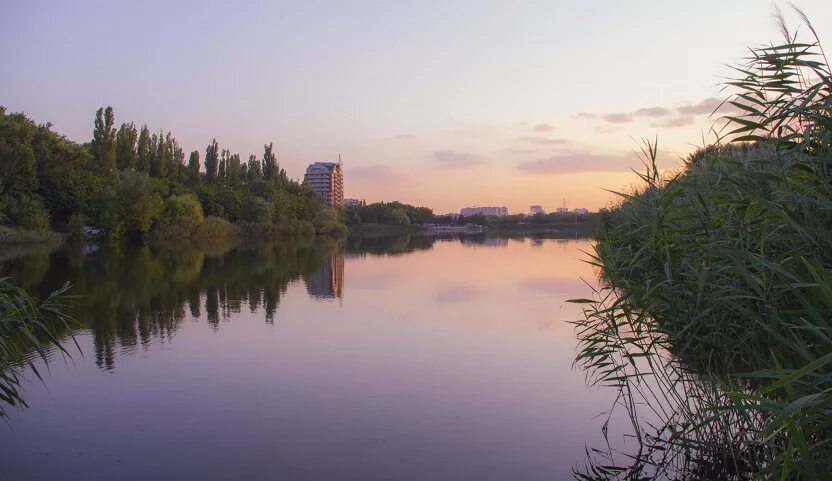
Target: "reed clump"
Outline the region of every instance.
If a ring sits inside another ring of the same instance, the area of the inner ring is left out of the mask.
[[[24,290],[10,283],[8,279],[0,278],[0,420],[8,415],[8,407],[27,407],[21,388],[23,368],[28,368],[37,378],[42,379],[41,374],[35,363],[36,358],[47,364],[50,352],[56,350],[65,355],[69,355],[58,336],[63,337],[60,333],[71,332],[70,327],[75,321],[65,313],[62,302],[69,287],[68,285],[54,292],[41,302],[36,301]]]
[[[594,298],[583,300],[585,318],[577,322],[581,345],[577,363],[587,368],[594,381],[619,387],[635,423],[639,405],[662,421],[641,438],[645,445],[656,448],[642,465],[673,479],[697,479],[692,465],[725,466],[713,479],[777,478],[782,479],[829,479],[832,475],[832,76],[819,41],[800,42],[780,20],[784,43],[753,49],[746,63],[736,67],[738,77],[726,83],[736,93],[724,103],[736,114],[726,116],[719,141],[690,155],[680,173],[665,175],[656,167],[656,142],[645,142],[643,186],[634,193],[621,194],[621,203],[603,216],[591,261],[600,268],[602,283]],[[813,34],[814,30],[803,14],[797,11]],[[672,463],[674,476],[666,471]]]

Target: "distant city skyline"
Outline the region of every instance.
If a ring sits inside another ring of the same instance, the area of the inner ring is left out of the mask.
[[[608,190],[619,191],[637,183],[637,139],[658,137],[662,167],[672,168],[707,136],[713,121],[708,116],[726,94],[718,86],[747,53],[746,46],[780,40],[768,2],[753,1],[678,3],[645,0],[623,4],[609,0],[585,3],[472,1],[383,4],[364,2],[249,2],[232,5],[217,1],[79,2],[4,2],[0,8],[1,103],[13,112],[22,111],[78,142],[90,141],[95,109],[112,104],[118,123],[125,121],[173,132],[186,151],[197,150],[203,155],[212,138],[244,159],[250,154],[262,155],[262,146],[273,140],[279,161],[291,178],[302,179],[307,165],[340,152],[344,158],[345,197],[365,199],[367,203],[396,200],[452,213],[471,203],[505,206],[512,212],[527,212],[531,201],[546,206],[558,205],[561,198],[594,211],[616,199]],[[832,32],[832,3],[827,0],[799,1],[822,37]],[[784,8],[793,27],[797,20]]]

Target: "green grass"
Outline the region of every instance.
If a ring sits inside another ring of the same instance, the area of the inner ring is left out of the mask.
[[[46,243],[58,243],[61,239],[60,235],[50,231],[36,231],[0,226],[0,245],[19,244]]]
[[[583,300],[585,318],[576,322],[581,347],[576,363],[584,367],[593,382],[618,388],[644,447],[634,463],[606,478],[594,461],[582,475],[588,479],[626,479],[622,473],[656,473],[681,479],[748,479],[752,476],[782,479],[828,479],[832,470],[832,142],[832,78],[818,41],[800,42],[783,27],[786,38],[782,44],[752,49],[748,62],[736,68],[740,77],[727,83],[736,92],[726,103],[743,114],[727,117],[720,141],[691,155],[681,172],[668,175],[656,168],[656,142],[645,142],[643,185],[637,192],[621,194],[621,204],[603,217],[591,260],[600,270],[601,285],[592,299]],[[659,420],[646,431],[639,421],[645,417]],[[702,471],[706,465],[719,471]]]

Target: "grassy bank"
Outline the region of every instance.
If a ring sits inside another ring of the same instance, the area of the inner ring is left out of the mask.
[[[602,285],[595,298],[585,301],[585,318],[577,322],[582,347],[577,362],[587,368],[596,382],[618,387],[634,421],[639,409],[649,410],[662,421],[657,428],[639,432],[647,452],[659,455],[627,469],[667,469],[667,463],[689,476],[703,466],[710,466],[706,479],[747,479],[752,476],[783,479],[828,479],[832,469],[832,181],[832,77],[817,42],[799,43],[791,36],[783,44],[754,50],[747,64],[738,67],[741,77],[728,83],[737,92],[729,104],[743,114],[727,118],[730,144],[718,143],[693,154],[676,175],[662,175],[656,165],[656,144],[647,142],[644,151],[647,167],[640,190],[622,196],[621,204],[602,218],[593,259],[600,270]]]
[[[39,231],[22,229],[0,226],[0,245],[21,244],[50,243],[58,243],[62,239],[61,235],[50,231]]]

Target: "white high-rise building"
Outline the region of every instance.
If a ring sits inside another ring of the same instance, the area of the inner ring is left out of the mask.
[[[542,206],[540,205],[531,205],[529,209],[529,213],[530,215],[541,214],[545,214],[545,212]]]
[[[327,162],[317,162],[309,165],[306,170],[304,181],[330,205],[335,206],[341,206],[343,202],[343,180],[342,167],[339,156],[339,163]]]

